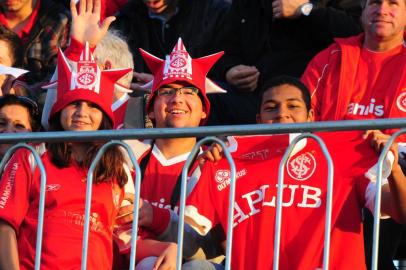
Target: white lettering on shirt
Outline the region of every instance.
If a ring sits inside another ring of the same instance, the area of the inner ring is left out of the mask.
[[[5,187],[2,194],[1,193],[0,202],[0,208],[3,209],[5,208],[9,198],[11,194],[11,189],[12,191],[15,181],[15,176],[19,165],[18,163],[14,163],[8,179],[7,180]]]
[[[367,116],[372,114],[378,117],[380,117],[384,115],[384,106],[382,105],[376,105],[375,103],[376,101],[373,97],[370,101],[370,104],[366,105],[364,105],[357,103],[351,103],[348,105],[348,109],[347,114],[354,115]]]
[[[242,195],[240,200],[238,197],[234,206],[234,222],[233,226],[235,227],[242,222],[252,216],[261,212],[264,207],[276,207],[277,185],[276,183],[273,188],[268,185],[263,185],[257,189]],[[284,207],[290,207],[294,206],[302,208],[319,208],[322,202],[321,197],[321,188],[313,187],[306,185],[296,185],[284,184],[284,193],[282,205]]]

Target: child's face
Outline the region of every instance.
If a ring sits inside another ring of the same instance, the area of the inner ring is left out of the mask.
[[[61,112],[61,124],[64,130],[69,131],[93,131],[98,130],[101,124],[103,115],[102,111],[96,107],[93,103],[89,102],[81,101],[77,101],[70,104],[64,108]]]
[[[294,86],[286,84],[273,87],[264,92],[262,99],[260,110],[260,114],[257,115],[257,123],[269,124],[276,123],[296,123],[313,121],[313,110],[308,111],[301,91]]]

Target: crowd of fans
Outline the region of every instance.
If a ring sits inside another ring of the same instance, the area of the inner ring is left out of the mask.
[[[406,0],[76,0],[67,1],[49,0],[0,1],[0,132],[74,131],[128,128],[176,128],[218,125],[292,123],[319,121],[400,118],[406,117]],[[373,167],[381,150],[396,129],[319,134],[327,144],[335,165],[335,176],[331,237],[332,243],[330,264],[333,269],[368,269],[370,265],[373,210],[376,188]],[[227,145],[236,163],[238,179],[234,212],[234,236],[232,269],[270,269],[272,265],[275,207],[278,162],[294,135],[227,137]],[[140,164],[142,177],[136,269],[171,269],[175,268],[181,170],[198,138],[170,138],[143,141],[127,140]],[[46,143],[35,145],[48,173],[41,269],[75,269],[80,267],[87,169],[103,142],[85,143]],[[294,150],[286,169],[287,176],[283,203],[287,225],[281,229],[285,236],[281,243],[280,269],[314,269],[322,267],[326,183],[326,164],[317,145],[308,140]],[[227,231],[228,196],[230,172],[219,144],[201,149],[188,177],[185,237],[182,269],[223,269]],[[128,269],[134,204],[134,172],[120,148],[109,149],[96,169],[92,203],[88,263],[88,269]],[[39,172],[28,150],[17,150],[4,170],[0,182],[0,269],[33,269],[35,257],[35,237],[39,199]],[[395,254],[406,257],[399,247],[406,224],[406,159],[402,150],[406,140],[403,134],[391,148],[382,193],[379,269],[394,269],[393,261]],[[10,145],[2,144],[0,154],[2,158]],[[297,172],[305,167],[307,172]]]

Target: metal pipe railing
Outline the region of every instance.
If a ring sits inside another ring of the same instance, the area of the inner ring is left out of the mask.
[[[328,167],[327,191],[326,206],[326,223],[325,227],[323,261],[323,269],[328,270],[329,266],[330,237],[331,227],[332,202],[333,188],[333,176],[334,172],[333,163],[330,155],[324,142],[317,135],[306,133],[298,136],[291,142],[288,148],[287,148],[279,166],[278,173],[277,202],[276,207],[275,230],[274,248],[273,267],[274,270],[280,269],[279,268],[280,240],[282,216],[283,198],[284,172],[286,164],[294,148],[299,141],[305,138],[313,138],[320,145],[322,152],[326,158]]]
[[[191,128],[164,128],[142,129],[105,130],[95,131],[85,131],[81,132],[69,131],[47,132],[21,133],[4,133],[0,134],[0,143],[39,142],[76,142],[82,142],[98,140],[103,140],[108,141],[112,140],[133,139],[135,138],[140,139],[174,138],[218,136],[235,135],[272,134],[293,133],[298,133],[320,131],[366,130],[371,129],[389,129],[406,127],[406,119],[403,118],[395,119],[360,120],[315,122],[307,123],[283,124],[262,124],[246,125],[224,126],[211,126]]]
[[[38,224],[36,244],[35,265],[35,270],[40,270],[41,258],[42,245],[43,225],[44,219],[45,201],[46,179],[46,173],[42,162],[40,157],[35,149],[31,146],[24,143],[20,143],[13,146],[7,151],[2,160],[0,164],[0,172],[3,172],[5,166],[14,152],[20,148],[25,148],[29,150],[32,154],[38,167],[39,167],[41,177],[40,180],[40,195],[38,215]]]
[[[180,199],[179,220],[178,231],[178,239],[177,260],[176,269],[180,270],[182,265],[183,238],[184,234],[184,218],[186,199],[186,189],[188,172],[191,166],[195,156],[197,155],[202,145],[209,142],[214,142],[220,144],[227,159],[230,165],[231,176],[230,177],[230,191],[229,198],[228,221],[227,229],[226,252],[226,260],[225,269],[229,270],[231,266],[232,247],[233,227],[233,216],[235,196],[235,182],[236,170],[234,162],[228,149],[224,142],[217,138],[213,137],[208,137],[203,139],[196,143],[188,157],[186,161],[182,170],[181,186]]]
[[[87,132],[57,132],[0,134],[0,143],[31,142],[47,141],[47,142],[108,140],[112,139],[145,138],[202,137],[209,135],[223,135],[276,134],[285,133],[319,131],[340,131],[345,130],[388,129],[406,127],[406,119],[381,119],[377,120],[341,121],[289,124],[224,126],[197,128],[182,128],[110,130]],[[329,260],[328,256],[329,250],[331,223],[331,201],[333,184],[332,180],[333,170],[331,158],[323,142],[314,134],[302,134],[293,141],[286,151],[279,168],[275,229],[274,256],[274,269],[278,269],[279,253],[281,218],[282,214],[283,174],[286,162],[295,144],[301,139],[307,137],[315,139],[320,145],[328,162],[328,184],[326,213],[325,244],[323,259],[323,269],[328,269]],[[200,146],[210,141],[219,143],[224,150],[225,155],[230,164],[231,172],[230,195],[229,203],[227,244],[226,253],[226,269],[230,269],[231,261],[233,226],[233,216],[235,189],[235,165],[227,148],[221,140],[213,137],[209,137],[199,141],[195,146],[183,167],[182,176],[178,236],[177,269],[181,268],[183,241],[184,211],[186,199],[186,185],[187,173]],[[140,191],[140,168],[130,147],[121,141],[111,141],[100,149],[90,167],[87,182],[84,238],[82,253],[82,269],[86,269],[92,184],[93,180],[93,172],[105,150],[112,145],[119,145],[125,148],[136,171],[136,196],[134,204],[134,213],[130,261],[130,269],[134,269],[135,263],[136,245],[138,222],[138,212]],[[5,164],[15,150],[22,147],[31,150],[41,174],[40,195],[35,264],[35,269],[40,270],[45,198],[46,172],[39,156],[32,146],[19,143],[8,150],[0,164],[0,170],[4,169]],[[406,132],[405,129],[394,134],[390,139],[380,155],[378,163],[377,191],[375,200],[372,269],[377,269],[377,262],[379,238],[379,218],[381,198],[382,166],[383,160],[395,138]]]
[[[372,255],[371,270],[377,270],[378,266],[378,255],[379,239],[380,221],[381,199],[382,183],[382,179],[383,161],[385,160],[390,148],[397,137],[398,137],[402,134],[406,133],[406,129],[402,129],[395,133],[390,137],[382,151],[379,157],[377,165],[377,169],[376,192],[375,202],[374,215],[374,219],[373,240]]]
[[[105,152],[108,148],[114,145],[118,145],[123,147],[127,152],[134,167],[136,171],[135,192],[133,217],[132,230],[131,248],[130,259],[130,270],[134,269],[135,265],[136,243],[138,228],[138,217],[139,213],[138,209],[139,205],[140,193],[141,177],[140,168],[136,159],[130,147],[126,143],[119,141],[113,140],[103,145],[99,150],[95,158],[92,162],[89,169],[87,179],[86,194],[85,217],[84,232],[82,250],[82,260],[81,269],[84,270],[87,268],[88,239],[89,237],[90,213],[91,208],[92,188],[94,171],[98,163]]]

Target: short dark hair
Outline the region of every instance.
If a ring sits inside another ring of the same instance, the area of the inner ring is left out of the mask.
[[[12,94],[7,94],[5,95],[0,97],[0,108],[3,108],[4,106],[11,105],[19,105],[24,107],[28,110],[30,118],[30,124],[33,132],[34,131],[39,131],[40,129],[40,123],[39,119],[40,117],[40,113],[38,105],[35,101],[29,98],[24,96],[20,96]]]
[[[18,35],[13,32],[2,25],[0,25],[0,40],[6,42],[8,46],[11,56],[13,62],[12,66],[15,67],[22,67],[23,61],[23,49],[22,42]]]
[[[285,75],[281,75],[281,76],[274,77],[269,79],[264,83],[262,88],[260,90],[259,94],[260,100],[260,104],[262,104],[262,101],[264,93],[270,89],[278,86],[285,85],[290,85],[296,87],[301,93],[306,106],[307,111],[310,111],[311,107],[311,99],[310,92],[306,86],[299,79],[295,77]]]

